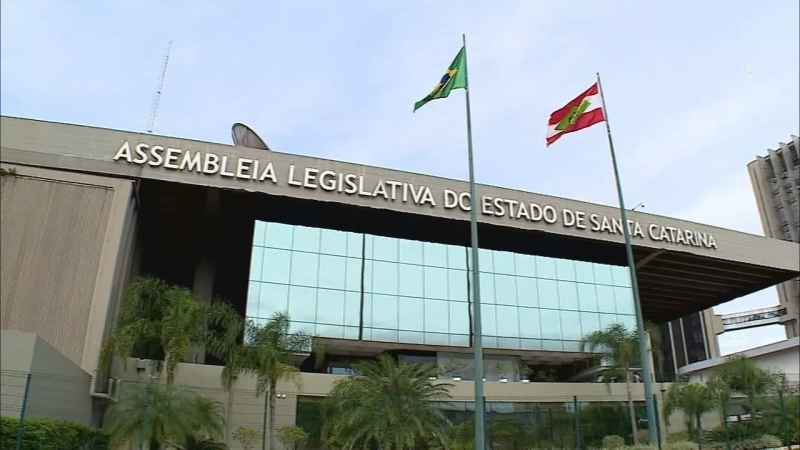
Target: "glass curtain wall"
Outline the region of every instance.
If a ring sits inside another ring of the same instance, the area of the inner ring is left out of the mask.
[[[403,343],[469,347],[470,343],[471,315],[469,249],[463,247],[259,221],[255,224],[246,316],[256,321],[265,321],[275,312],[288,310],[294,330],[323,337]],[[485,348],[562,351],[577,351],[581,336],[614,323],[621,323],[631,328],[635,326],[632,294],[627,267],[622,267],[481,249],[480,253],[482,316]]]

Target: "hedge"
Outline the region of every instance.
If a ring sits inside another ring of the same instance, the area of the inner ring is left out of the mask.
[[[76,423],[58,421],[47,419],[38,419],[30,418],[24,420],[21,449],[29,450],[107,450],[109,437],[103,430],[92,428]],[[15,449],[19,422],[18,418],[4,416],[0,418],[0,449]]]

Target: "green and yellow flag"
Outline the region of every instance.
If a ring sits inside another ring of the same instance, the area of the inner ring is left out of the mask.
[[[463,46],[444,75],[432,91],[423,99],[415,103],[414,110],[415,111],[431,101],[437,99],[445,98],[449,96],[451,90],[456,89],[465,89],[466,85],[464,56],[465,50]]]

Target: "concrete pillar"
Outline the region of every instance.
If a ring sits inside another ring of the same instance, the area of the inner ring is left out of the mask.
[[[201,229],[201,248],[207,251],[201,258],[196,267],[192,291],[198,300],[208,303],[212,302],[215,270],[214,262],[217,239],[215,233],[217,229],[216,224],[219,218],[220,190],[213,188],[206,188],[206,206]],[[205,363],[206,348],[204,344],[191,344],[187,353],[187,362],[201,364]]]

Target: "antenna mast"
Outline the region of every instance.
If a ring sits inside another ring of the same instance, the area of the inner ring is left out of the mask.
[[[156,119],[158,107],[167,69],[172,43],[172,41],[169,41],[166,53],[165,53],[163,66],[158,82],[156,91],[152,101],[150,114],[147,126],[147,133],[152,134],[154,125]]]

